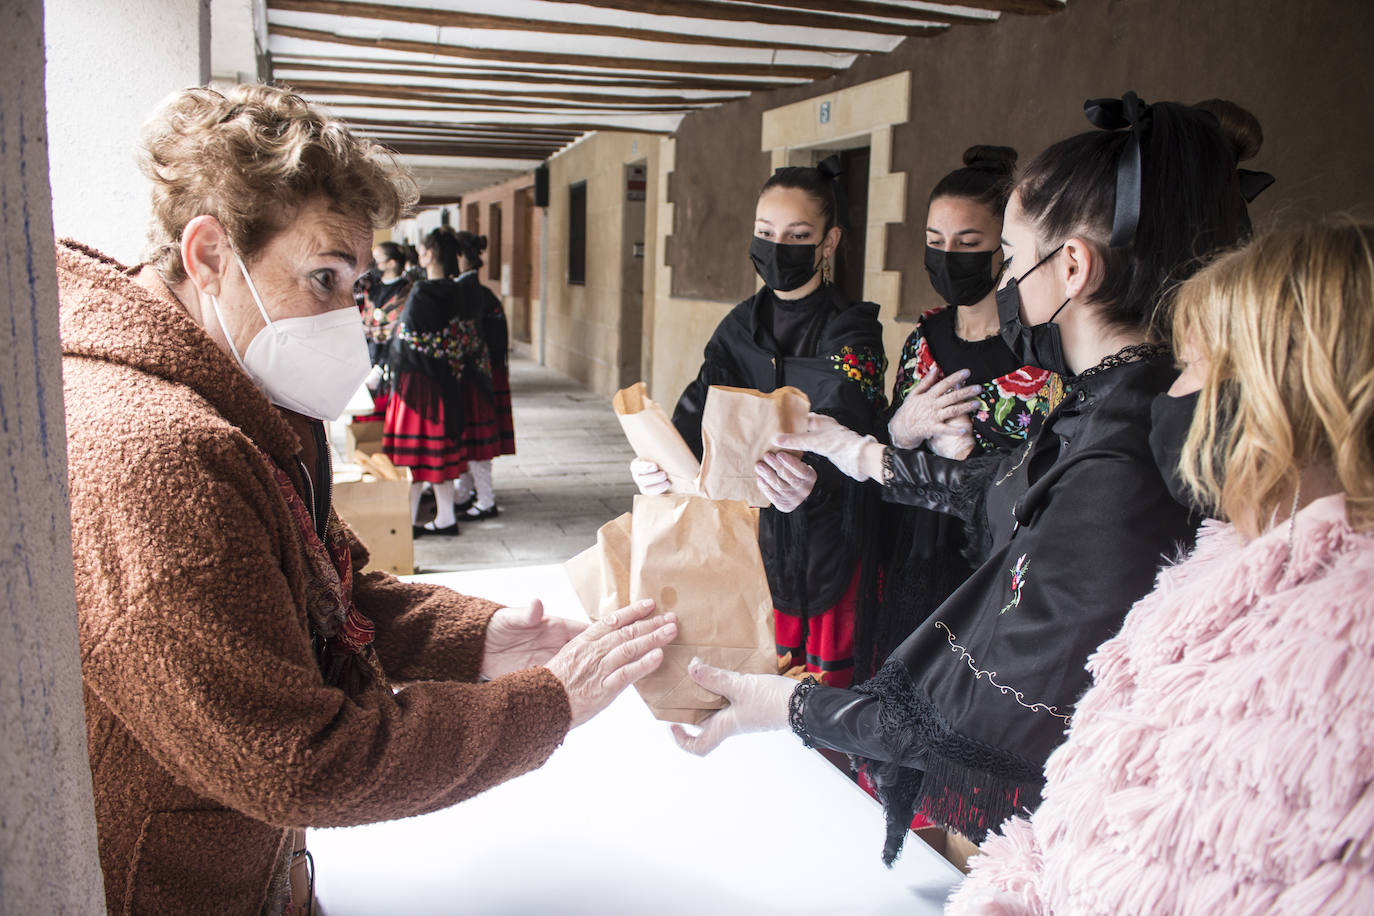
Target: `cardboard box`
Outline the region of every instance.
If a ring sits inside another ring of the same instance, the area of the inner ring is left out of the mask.
[[[376,421],[370,422],[351,422],[345,425],[345,454],[350,456],[359,451],[369,455],[381,452],[385,423]]]
[[[370,556],[368,570],[379,569],[398,575],[410,575],[414,570],[409,491],[410,483],[408,472],[398,480],[382,479],[357,465],[341,465],[336,469],[333,480],[333,501],[336,512],[368,549]]]

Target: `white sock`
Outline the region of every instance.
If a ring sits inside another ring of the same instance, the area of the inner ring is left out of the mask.
[[[473,478],[470,470],[464,472],[454,483],[454,502],[460,504],[466,501],[473,493]]]
[[[444,528],[452,526],[456,521],[453,499],[453,481],[444,481],[433,485],[436,499],[436,517],[434,523],[436,528]]]
[[[492,478],[492,463],[489,459],[480,461],[470,461],[469,466],[476,492],[475,508],[485,511],[493,507],[496,503]]]
[[[424,487],[424,482],[415,481],[411,483],[410,492],[410,504],[412,516],[412,525],[418,525],[418,511]]]

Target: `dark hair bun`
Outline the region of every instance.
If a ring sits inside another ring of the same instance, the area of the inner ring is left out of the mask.
[[[837,154],[832,154],[817,164],[816,169],[827,179],[834,180],[843,174],[843,167],[841,157]]]
[[[482,235],[476,237],[475,242],[476,249],[480,252],[486,250],[488,246],[488,240],[486,236]]]
[[[1195,104],[1191,107],[1208,112],[1216,118],[1223,134],[1230,142],[1235,152],[1237,164],[1257,156],[1264,138],[1259,120],[1249,111],[1236,103],[1223,99],[1210,99]]]
[[[963,155],[963,161],[966,167],[991,173],[1010,176],[1014,172],[1018,156],[1017,151],[1013,148],[1005,146],[983,145],[975,145],[968,148]]]

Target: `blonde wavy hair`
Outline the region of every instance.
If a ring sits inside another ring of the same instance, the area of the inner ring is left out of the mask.
[[[1182,286],[1175,306],[1174,335],[1186,360],[1197,347],[1208,361],[1205,381],[1180,460],[1180,475],[1203,504],[1214,506],[1248,538],[1270,527],[1277,510],[1285,511],[1304,468],[1321,467],[1332,474],[1345,494],[1349,521],[1359,530],[1374,528],[1374,224],[1351,221],[1275,230],[1214,262]]]
[[[388,150],[353,134],[343,122],[328,116],[286,89],[264,85],[237,85],[223,92],[196,87],[171,94],[144,125],[140,167],[152,183],[152,215],[145,261],[156,266],[169,283],[186,279],[179,248],[182,233],[189,220],[201,215],[216,216],[243,257],[250,259],[312,199],[321,198],[340,215],[383,230],[408,213],[418,198],[416,183]]]

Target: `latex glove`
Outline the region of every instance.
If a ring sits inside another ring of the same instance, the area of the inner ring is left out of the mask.
[[[369,391],[375,392],[380,385],[383,377],[383,369],[381,365],[377,364],[372,367],[364,382]]]
[[[815,469],[791,453],[769,451],[755,466],[760,491],[769,499],[773,507],[784,513],[791,513],[804,502],[814,487],[817,477]]]
[[[671,728],[675,739],[682,749],[699,756],[708,754],[727,738],[739,734],[788,728],[789,701],[798,684],[796,680],[776,675],[742,674],[708,665],[694,657],[688,668],[689,674],[697,684],[729,700],[729,705],[708,717],[695,735],[676,723]]]
[[[655,606],[653,600],[645,599],[607,615],[573,638],[548,661],[546,666],[562,683],[568,698],[572,728],[582,724],[602,710],[626,687],[656,670],[663,661],[662,648],[676,638],[678,631],[676,615],[671,613],[651,618]]]
[[[482,678],[490,679],[548,662],[567,642],[587,628],[587,623],[559,617],[545,617],[542,602],[536,599],[525,608],[502,608],[492,616],[487,628],[480,674]]]
[[[858,481],[881,477],[881,461],[883,446],[873,436],[861,436],[830,417],[812,413],[808,415],[808,427],[806,433],[780,434],[775,437],[773,444],[778,447],[815,453],[829,459],[841,472]]]
[[[946,458],[962,460],[972,452],[976,444],[973,432],[972,419],[967,415],[961,415],[947,422],[953,428],[952,432],[936,434],[929,439],[929,448],[936,454]]]
[[[631,474],[640,492],[649,495],[667,493],[671,486],[667,473],[653,462],[637,458],[631,461],[630,466]]]
[[[966,368],[936,382],[939,368],[933,367],[909,393],[890,421],[888,427],[892,442],[898,448],[915,448],[936,434],[949,436],[960,431],[952,422],[977,411],[981,405],[977,399],[981,390],[980,386],[959,387],[971,374]]]

